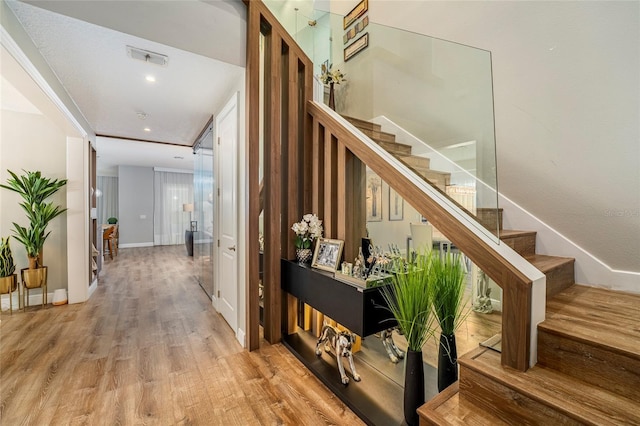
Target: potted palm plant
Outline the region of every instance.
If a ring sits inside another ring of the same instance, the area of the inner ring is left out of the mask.
[[[398,323],[399,330],[407,340],[408,348],[405,358],[404,412],[405,420],[409,425],[418,425],[418,420],[417,408],[425,402],[424,383],[424,370],[422,352],[423,346],[434,333],[433,325],[434,319],[432,314],[433,294],[429,278],[432,258],[431,253],[417,255],[414,262],[403,266],[397,261],[394,269],[399,272],[394,275],[391,285],[382,287],[382,294],[390,310]]]
[[[15,273],[15,266],[10,245],[10,237],[5,238],[0,238],[0,294],[9,294],[10,311],[13,311],[12,304],[12,294],[17,288],[17,276]]]
[[[433,302],[434,314],[439,324],[441,331],[438,359],[438,388],[440,392],[459,379],[458,378],[457,349],[456,345],[455,332],[465,319],[469,312],[464,294],[466,272],[459,254],[446,253],[445,255],[434,257],[432,261],[431,273],[433,296]]]
[[[23,227],[14,221],[14,238],[24,245],[29,261],[29,270],[22,272],[24,287],[31,288],[46,286],[47,271],[42,261],[42,251],[45,242],[50,233],[47,228],[51,220],[68,210],[45,200],[54,194],[67,183],[67,179],[51,179],[42,176],[41,172],[24,171],[23,175],[19,176],[8,169],[11,178],[7,179],[7,184],[0,184],[0,187],[10,190],[19,194],[24,201],[20,204],[29,219],[29,228]]]

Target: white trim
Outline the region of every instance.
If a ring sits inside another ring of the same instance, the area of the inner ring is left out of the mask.
[[[238,328],[236,334],[236,338],[243,348],[246,347],[245,338],[245,331],[240,328]]]
[[[32,294],[30,292],[28,302],[29,308],[43,305],[42,304],[42,293],[38,293]],[[8,311],[9,307],[10,307],[9,302],[8,294],[2,294],[1,297],[0,309],[3,311]],[[16,312],[21,310],[19,308],[20,298],[18,294],[18,289],[12,293],[13,299],[13,311]],[[47,291],[47,305],[51,305],[53,300],[53,292]],[[32,289],[31,291],[36,290]]]
[[[155,243],[151,242],[144,242],[142,243],[125,243],[127,244],[120,243],[118,244],[118,248],[128,248],[147,247],[153,247]]]
[[[0,39],[1,43],[14,58],[23,68],[27,73],[31,77],[44,93],[72,124],[80,134],[81,137],[87,137],[88,133],[77,120],[62,101],[46,80],[40,73],[11,36],[3,26],[0,26]]]

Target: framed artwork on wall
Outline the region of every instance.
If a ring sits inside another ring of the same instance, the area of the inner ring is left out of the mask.
[[[368,10],[368,0],[361,0],[343,19],[343,29],[346,29]]]
[[[366,221],[382,221],[382,180],[378,175],[371,171],[368,171],[366,175]]]
[[[347,61],[367,47],[369,42],[369,33],[365,33],[355,41],[344,49],[344,61]]]
[[[403,220],[404,212],[404,200],[396,191],[389,187],[389,221],[399,221]]]
[[[345,241],[340,240],[321,238],[319,238],[316,245],[311,266],[314,268],[335,272],[337,268],[341,258],[344,242]]]

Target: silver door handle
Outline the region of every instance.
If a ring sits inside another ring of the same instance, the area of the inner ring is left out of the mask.
[[[236,247],[235,245],[231,247],[228,247],[228,250],[232,251],[236,251]]]

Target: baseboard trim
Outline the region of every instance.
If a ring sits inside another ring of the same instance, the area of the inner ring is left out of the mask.
[[[42,305],[42,294],[29,294],[28,304],[31,308],[31,306]],[[9,298],[8,294],[1,295],[0,309],[3,311],[8,311],[10,307]],[[12,302],[14,311],[19,311],[19,297],[17,291],[12,294]],[[53,297],[53,292],[47,292],[47,298],[48,304],[51,304]]]
[[[125,243],[127,244],[120,243],[118,244],[118,248],[128,248],[147,247],[153,247],[155,243],[151,242],[145,242],[143,243]]]

